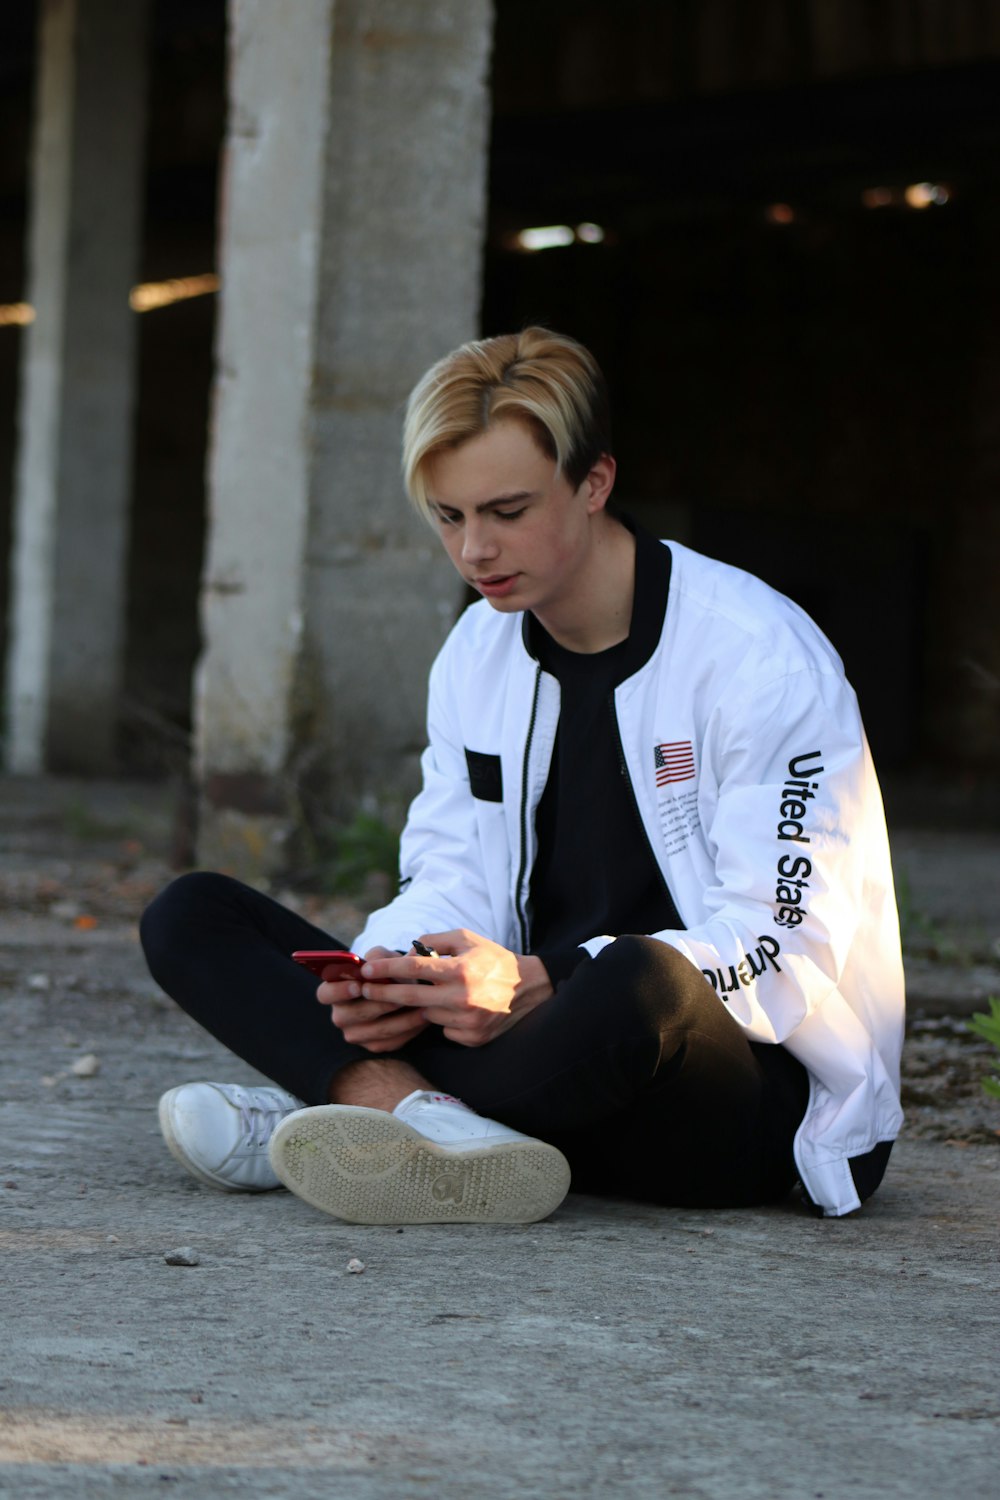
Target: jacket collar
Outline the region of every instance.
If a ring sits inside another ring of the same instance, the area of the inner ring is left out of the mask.
[[[619,512],[617,517],[636,538],[634,595],[629,635],[621,663],[620,681],[638,672],[653,655],[661,638],[668,600],[672,561],[670,549],[636,523],[631,517]],[[522,620],[522,640],[525,650],[532,659],[538,661],[538,623],[531,611],[525,611]]]

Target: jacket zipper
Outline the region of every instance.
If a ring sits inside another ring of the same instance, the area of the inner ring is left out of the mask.
[[[624,754],[620,731],[612,692],[609,696],[608,703],[615,739],[620,771],[624,779],[631,804],[641,833],[656,871],[671,914],[675,920],[677,930],[685,930],[677,907],[650,840],[638,803]]]
[[[528,953],[528,925],[522,897],[523,883],[526,871],[528,822],[528,793],[529,763],[539,697],[542,670],[539,665],[537,669],[523,760],[520,817],[520,860],[515,895],[515,909],[518,921],[521,940],[521,953]]]

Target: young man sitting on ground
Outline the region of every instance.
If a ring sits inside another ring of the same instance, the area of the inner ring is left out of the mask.
[[[431,670],[423,780],[401,839],[401,890],[353,942],[366,961],[359,978],[319,983],[290,959],[293,950],[344,946],[265,896],[224,876],[197,872],[174,881],[143,916],[143,939],[152,974],[183,1008],[278,1086],[266,1089],[203,1082],[172,1089],[160,1103],[168,1147],[201,1180],[234,1190],[286,1186],[321,1209],[355,1222],[530,1221],[554,1211],[572,1181],[577,1190],[676,1205],[749,1205],[782,1199],[799,1179],[812,1206],[830,1216],[854,1211],[879,1185],[898,1126],[904,988],[882,803],[854,696],[833,647],[799,608],[752,576],[647,534],[608,508],[616,475],[603,381],[591,354],[569,338],[535,328],[464,346],[432,367],[410,396],[403,441],[406,487],[463,578],[484,597],[458,620]]]

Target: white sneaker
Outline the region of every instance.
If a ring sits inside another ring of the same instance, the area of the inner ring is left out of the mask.
[[[551,1214],[569,1191],[570,1167],[559,1149],[478,1115],[450,1096],[416,1090],[390,1112],[357,1106],[328,1105],[305,1109],[282,1121],[272,1136],[269,1159],[278,1179],[305,1201],[348,1222],[381,1224],[438,1222],[529,1223]]]
[[[303,1108],[302,1101],[275,1086],[248,1088],[236,1085],[208,1082],[189,1083],[166,1092],[159,1101],[159,1123],[170,1153],[200,1181],[229,1191],[266,1191],[282,1186],[268,1161],[268,1145],[276,1126],[290,1114]]]

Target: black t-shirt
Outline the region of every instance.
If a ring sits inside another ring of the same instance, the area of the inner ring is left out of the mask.
[[[526,642],[542,667],[559,681],[561,693],[560,717],[548,779],[535,816],[538,851],[531,877],[531,951],[541,958],[555,986],[588,956],[579,943],[598,934],[646,933],[683,926],[646,838],[625,767],[613,706],[614,686],[635,673],[649,658],[660,639],[670,579],[670,552],[653,538],[637,530],[635,591],[628,639],[599,653],[583,654],[562,648],[530,615],[526,623]]]

